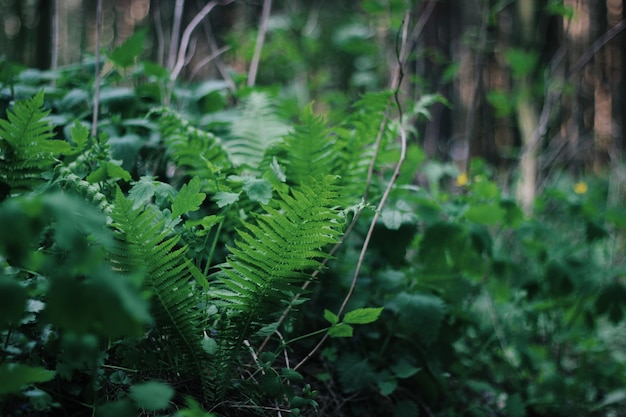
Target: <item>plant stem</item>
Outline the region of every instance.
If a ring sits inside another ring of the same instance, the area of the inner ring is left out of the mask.
[[[248,76],[247,85],[250,87],[254,86],[258,69],[262,48],[267,30],[271,6],[271,0],[264,0],[261,19],[253,57],[250,66]]]

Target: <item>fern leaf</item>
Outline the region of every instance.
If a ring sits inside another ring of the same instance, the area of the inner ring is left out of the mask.
[[[69,143],[59,140],[52,140],[53,136],[52,128],[47,118],[49,111],[43,109],[43,91],[31,98],[17,102],[12,110],[7,113],[7,120],[0,120],[0,180],[9,185],[13,193],[34,188],[43,182],[42,174],[53,166],[56,157],[71,150]]]
[[[223,143],[234,165],[244,167],[255,172],[259,170],[265,151],[271,146],[279,142],[281,138],[289,132],[289,126],[281,122],[275,113],[272,102],[266,94],[258,93],[253,93],[244,100],[238,120],[232,124],[231,132],[233,137]]]
[[[150,113],[158,116],[157,122],[162,133],[164,143],[178,166],[186,169],[190,175],[196,176],[207,179],[213,178],[217,172],[230,169],[232,164],[219,138],[210,133],[192,126],[178,114],[168,109],[157,109]]]
[[[215,378],[212,384],[217,396],[215,400],[221,399],[231,372],[230,368],[236,361],[242,341],[264,325],[263,321],[276,312],[277,307],[292,294],[298,292],[302,283],[310,278],[310,271],[321,267],[320,259],[327,256],[323,250],[326,245],[337,241],[340,234],[341,219],[336,208],[338,196],[335,177],[327,176],[320,184],[304,185],[290,194],[281,193],[276,208],[264,207],[267,213],[256,216],[257,224],[245,223],[245,229],[239,232],[239,238],[230,249],[231,253],[217,278],[222,285],[216,285],[212,293],[216,304],[222,306],[229,316],[217,339],[219,347],[218,353],[212,362]]]
[[[144,285],[152,295],[151,310],[156,326],[155,331],[160,332],[163,343],[169,343],[179,362],[170,366],[184,367],[183,371],[192,376],[203,379],[204,375],[200,370],[205,369],[206,358],[201,346],[204,328],[204,320],[197,306],[203,300],[192,285],[196,271],[191,271],[194,266],[187,258],[187,247],[177,247],[180,237],[168,235],[164,220],[159,220],[158,210],[134,208],[132,201],[128,199],[118,190],[111,215],[119,247],[109,253],[113,262],[119,270],[131,273],[141,271],[145,274]]]

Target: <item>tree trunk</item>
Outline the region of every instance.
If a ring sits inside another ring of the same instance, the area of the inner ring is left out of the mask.
[[[517,197],[526,214],[531,212],[535,197],[537,173],[537,154],[539,147],[539,141],[533,139],[533,134],[539,123],[539,111],[533,99],[531,74],[527,74],[519,81],[519,87],[521,94],[516,110],[517,121],[522,141],[522,150],[520,160],[520,177],[517,189]],[[536,0],[516,0],[516,7],[520,33],[520,47],[530,50],[533,44],[536,27]]]

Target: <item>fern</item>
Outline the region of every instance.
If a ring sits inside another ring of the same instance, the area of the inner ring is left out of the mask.
[[[8,120],[0,120],[0,180],[6,183],[10,188],[13,194],[32,189],[44,182],[43,173],[50,170],[59,155],[72,149],[67,142],[53,139],[52,127],[47,119],[49,112],[43,109],[43,91],[30,99],[18,101],[12,110],[7,113]]]
[[[278,119],[271,101],[266,94],[258,93],[251,93],[244,101],[240,112],[240,116],[231,128],[232,138],[223,143],[229,155],[231,160],[235,165],[254,172],[258,172],[266,150],[280,141],[283,136],[289,133],[290,127]]]
[[[190,175],[197,176],[206,179],[212,179],[218,172],[231,169],[232,164],[219,138],[210,133],[192,126],[178,114],[168,109],[163,108],[151,111],[151,114],[159,116],[157,120],[165,145],[170,153],[177,166],[185,168]]]
[[[156,325],[154,330],[160,343],[169,344],[169,351],[176,353],[177,364],[170,364],[178,372],[204,380],[205,376],[202,370],[206,368],[206,356],[202,348],[204,321],[197,304],[203,301],[201,294],[192,284],[193,277],[200,275],[187,257],[187,246],[177,247],[180,239],[180,235],[170,236],[164,226],[165,220],[160,218],[159,211],[148,206],[144,211],[133,208],[133,202],[127,198],[118,190],[111,216],[119,245],[111,254],[111,258],[117,269],[128,273],[143,272],[145,276],[144,285],[152,295],[151,312]],[[165,346],[160,346],[164,351],[168,351]]]
[[[304,111],[301,117],[300,124],[285,139],[285,145],[288,153],[284,162],[287,168],[286,175],[290,182],[299,184],[308,182],[312,175],[323,175],[338,174],[337,158],[340,150],[335,136],[332,136],[321,118],[314,115],[310,105]]]
[[[321,183],[310,186],[304,185],[290,194],[281,193],[276,208],[265,206],[265,214],[256,216],[256,224],[247,223],[244,230],[239,231],[239,238],[230,250],[231,254],[222,268],[218,278],[221,285],[216,284],[212,294],[216,303],[226,311],[227,319],[218,330],[219,349],[212,363],[215,377],[211,382],[217,400],[222,399],[228,386],[226,382],[230,376],[243,340],[255,332],[275,313],[282,302],[291,298],[292,294],[298,292],[302,283],[310,278],[310,271],[321,267],[320,259],[327,256],[322,249],[327,245],[336,242],[340,233],[341,218],[336,207],[338,195],[334,177],[328,176]]]

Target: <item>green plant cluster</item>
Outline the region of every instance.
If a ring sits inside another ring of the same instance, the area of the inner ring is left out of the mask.
[[[97,136],[90,135],[93,62],[44,72],[2,64],[0,84],[0,414],[10,416],[61,415],[134,416],[276,415],[517,416],[626,415],[624,313],[625,290],[623,249],[626,212],[613,201],[619,185],[602,178],[576,184],[569,178],[556,178],[537,200],[534,214],[527,217],[494,181],[490,169],[476,160],[465,174],[450,165],[426,160],[418,144],[408,143],[406,158],[397,178],[392,173],[401,150],[396,140],[410,116],[424,115],[435,98],[426,96],[398,120],[389,120],[392,92],[364,94],[346,116],[342,111],[325,120],[309,106],[284,114],[285,102],[260,88],[229,91],[227,84],[215,80],[172,89],[166,69],[139,59],[144,35],[140,32],[107,56],[99,101],[102,109]],[[347,46],[361,31],[347,28],[336,44]],[[375,209],[390,181],[395,181],[384,207]],[[361,253],[375,220],[368,249]]]

